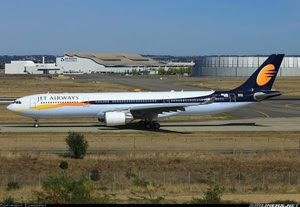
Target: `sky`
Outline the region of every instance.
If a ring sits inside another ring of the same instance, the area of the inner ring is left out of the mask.
[[[0,0],[0,55],[40,55],[44,54],[53,55],[62,55],[66,52],[125,52],[138,54],[188,56],[211,55],[255,55],[259,54],[268,55],[274,53],[284,53],[288,55],[300,55],[300,0],[295,0]]]

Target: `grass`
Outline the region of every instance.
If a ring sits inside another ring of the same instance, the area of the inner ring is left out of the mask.
[[[278,201],[282,201],[286,200],[293,201],[298,203],[300,202],[298,193],[243,193],[230,193],[226,192],[221,196],[222,200],[226,201],[230,201],[236,203],[240,203],[244,202],[249,203],[279,203]],[[191,190],[186,186],[166,186],[164,191],[159,193],[166,195],[165,198],[166,203],[183,203],[191,201],[194,198],[203,198],[203,193],[206,189],[208,187],[204,185],[202,186],[192,186]],[[41,190],[41,187],[37,185],[33,186],[29,186],[23,187],[18,190],[7,192],[4,187],[0,187],[0,203],[6,198],[10,196],[17,202],[24,203],[33,203],[32,191],[37,191]],[[123,201],[123,202],[127,200],[130,193],[130,189],[124,190],[108,189],[104,191],[96,190],[100,195],[105,193],[110,194],[116,194],[116,199]],[[284,203],[289,203],[288,201]]]
[[[133,88],[126,86],[121,85],[112,83],[107,83],[96,81],[84,82],[78,81],[69,76],[67,79],[63,78],[63,79],[56,77],[47,77],[25,76],[21,77],[17,76],[0,76],[0,97],[20,97],[34,94],[45,93],[68,93],[93,92],[112,92],[129,91],[133,91]]]
[[[211,133],[207,132],[189,133],[185,134],[141,131],[137,130],[136,132],[128,133],[113,133],[108,132],[94,133],[84,133],[85,137],[90,145],[89,150],[93,152],[118,153],[137,151],[142,152],[151,152],[155,151],[160,152],[192,152],[196,151],[203,152],[226,152],[230,153],[237,152],[273,151],[290,150],[295,150],[299,149],[299,142],[300,132],[219,132]],[[23,134],[7,133],[2,133],[0,136],[0,143],[1,147],[0,152],[15,151],[30,151],[43,152],[60,150],[65,152],[67,148],[65,141],[67,133],[27,133]]]
[[[190,201],[194,196],[199,198],[206,189],[208,176],[215,175],[216,181],[226,188],[222,200],[227,200],[249,202],[270,202],[274,200],[299,200],[296,195],[300,192],[299,182],[300,168],[300,154],[296,151],[288,151],[287,148],[298,149],[299,132],[248,132],[238,133],[234,132],[218,133],[204,133],[179,134],[151,133],[128,133],[118,134],[88,133],[84,135],[89,142],[90,149],[99,150],[99,153],[86,155],[83,160],[77,160],[67,157],[51,154],[39,154],[34,150],[44,150],[59,149],[66,150],[65,138],[67,134],[62,133],[48,134],[0,134],[1,149],[10,151],[0,153],[0,173],[1,179],[0,186],[4,186],[13,179],[14,173],[17,182],[22,186],[19,190],[2,194],[0,188],[0,195],[10,195],[18,201],[22,200],[29,201],[31,196],[31,189],[38,189],[38,181],[42,182],[49,174],[62,172],[59,166],[62,160],[69,163],[68,171],[74,176],[87,175],[90,171],[95,169],[99,170],[101,177],[98,189],[106,189],[105,193],[112,193],[117,194],[117,199],[126,200],[130,193],[130,187],[127,180],[123,176],[125,172],[130,169],[148,180],[160,183],[165,183],[162,194],[166,195],[167,202],[176,202],[180,203]],[[258,153],[238,153],[230,154],[222,153],[218,150],[232,149],[233,146],[245,150],[260,150],[266,147],[272,152]],[[25,153],[13,152],[15,148],[30,150]],[[239,170],[243,176],[240,182],[236,178]],[[188,185],[188,172],[191,172],[191,185]],[[291,181],[288,185],[288,172],[291,172]],[[115,185],[112,177],[115,173]],[[265,178],[263,185],[262,180],[263,173]],[[163,182],[164,170],[166,178]]]
[[[274,184],[267,187],[261,188],[261,182],[253,179],[251,184],[243,184],[239,185],[235,183],[232,187],[233,182],[228,184],[221,183],[225,186],[225,190],[221,198],[223,202],[226,201],[238,203],[242,202],[259,203],[269,203],[276,200],[287,200],[299,202],[299,194],[300,190],[299,185]],[[166,203],[182,203],[190,201],[194,198],[203,198],[203,194],[207,189],[207,184],[201,184],[193,183],[189,186],[185,178],[185,183],[177,183],[179,178],[173,179],[173,183],[168,182],[159,189],[159,192],[156,192],[156,195],[164,195],[165,197]],[[101,180],[96,183],[96,192],[100,194],[116,194],[116,198],[125,203],[132,191],[136,191],[135,187],[131,186],[129,181],[124,178],[121,181],[117,175],[114,185],[112,178],[113,172],[110,173],[110,178],[107,177],[108,173],[101,172]],[[32,177],[27,176],[27,179],[36,179],[34,184],[24,185],[19,189],[12,191],[7,191],[4,186],[0,187],[0,201],[6,197],[10,196],[18,202],[30,202],[32,199],[32,191],[41,189],[40,185],[38,185],[38,176]],[[41,176],[42,181],[46,179],[46,175]],[[144,178],[146,174],[141,173],[142,178]],[[166,177],[168,181],[170,178],[167,173]],[[76,177],[79,179],[81,175],[79,173]],[[151,177],[159,174],[152,173]],[[69,174],[68,175],[73,177],[75,175]],[[21,179],[20,175],[17,179]],[[6,179],[3,175],[2,178]],[[258,189],[254,191],[253,189]],[[88,174],[86,173],[82,175]]]
[[[207,172],[214,171],[230,173],[240,170],[245,173],[254,171],[255,172],[299,172],[300,166],[299,158],[300,154],[297,153],[299,138],[299,132],[289,133],[268,132],[250,133],[245,132],[243,133],[204,133],[184,134],[142,133],[122,134],[84,134],[90,145],[89,150],[97,151],[99,153],[87,155],[83,162],[67,158],[70,171],[75,171],[79,173],[87,172],[88,170],[97,169],[101,171],[124,171],[130,168],[137,169],[160,171],[163,169],[170,171],[184,171]],[[0,134],[1,153],[0,158],[1,166],[0,173],[14,173],[18,172],[27,173],[43,173],[56,172],[60,171],[59,164],[64,158],[57,155],[38,154],[42,151],[49,152],[56,150],[62,150],[66,153],[67,147],[65,141],[67,135],[62,133],[57,133],[52,135],[46,134]],[[17,153],[20,150],[28,151],[25,155]],[[253,153],[256,151],[263,152],[263,150],[267,153]],[[240,134],[240,139],[235,136]],[[232,149],[236,148],[236,154]],[[294,149],[293,153],[288,151]],[[249,149],[252,153],[248,153]],[[265,138],[272,137],[272,139]]]

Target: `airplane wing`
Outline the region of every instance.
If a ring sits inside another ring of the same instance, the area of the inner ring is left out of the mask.
[[[181,103],[171,104],[167,104],[155,106],[150,106],[152,107],[146,106],[139,106],[131,108],[130,111],[146,111],[155,113],[172,112],[181,111],[185,111],[185,107],[192,106],[204,105],[213,103],[215,99],[215,97],[213,97],[209,99],[202,103],[187,103],[185,104]]]
[[[133,116],[133,117],[138,118],[155,115],[168,112],[174,112],[185,111],[185,107],[194,106],[204,105],[213,103],[215,99],[215,97],[213,97],[209,99],[202,103],[167,103],[156,105],[132,106],[134,107],[120,107],[111,109],[105,112],[118,111],[130,111]]]

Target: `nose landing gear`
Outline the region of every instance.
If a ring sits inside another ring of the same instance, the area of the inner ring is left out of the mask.
[[[34,126],[36,128],[40,127],[39,126],[38,119],[35,118],[34,121],[35,121]]]

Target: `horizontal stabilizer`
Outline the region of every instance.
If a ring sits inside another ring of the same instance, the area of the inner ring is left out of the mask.
[[[264,93],[265,92],[255,92],[253,96],[256,101],[260,101],[270,98],[278,96],[282,95],[281,94],[280,92]]]

